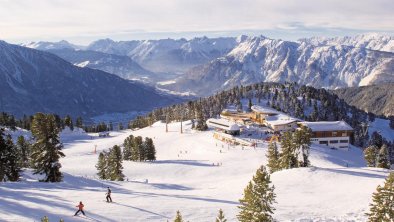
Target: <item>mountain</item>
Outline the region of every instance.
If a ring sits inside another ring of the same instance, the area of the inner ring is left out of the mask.
[[[352,47],[364,48],[381,51],[394,52],[394,37],[388,35],[384,35],[376,33],[368,33],[364,34],[349,37],[351,36],[339,37],[330,38],[322,37],[317,37],[302,39],[299,40],[300,42],[304,42],[318,46],[337,45],[354,46]]]
[[[88,117],[107,113],[150,110],[156,107],[169,104],[179,100],[176,98],[161,94],[149,87],[119,77],[99,70],[77,67],[50,53],[10,44],[0,40],[0,110],[19,116],[26,114],[32,114],[36,112],[45,112],[56,113],[60,115],[70,114],[73,116],[81,116]]]
[[[21,44],[21,46],[39,50],[43,50],[62,49],[82,49],[85,47],[81,46],[72,44],[65,40],[62,40],[58,42],[48,42],[42,41],[36,42],[32,42],[25,44]]]
[[[367,86],[346,88],[334,90],[332,92],[349,104],[354,106],[365,111],[373,113],[377,115],[394,116],[394,86],[393,82],[388,84],[384,84]]]
[[[86,48],[89,50],[120,55],[126,55],[138,63],[144,68],[154,72],[159,72],[176,73],[180,74],[197,65],[201,65],[226,54],[238,44],[238,40],[235,38],[211,38],[203,37],[189,40],[181,39],[176,40],[172,39],[133,41],[124,41],[116,42],[110,39],[99,40],[92,43]]]
[[[161,80],[159,75],[144,69],[137,63],[127,56],[124,56],[99,52],[87,50],[78,50],[67,48],[61,49],[51,49],[46,51],[54,54],[78,66],[83,67],[87,67],[104,71],[113,74],[117,75],[122,78],[126,79],[135,80],[141,80],[146,81],[153,82]]]
[[[295,42],[270,39],[263,36],[249,37],[245,40],[241,42],[225,56],[213,60],[206,64],[195,67],[177,79],[175,83],[162,86],[163,88],[182,92],[186,91],[194,93],[198,95],[208,95],[221,90],[230,88],[237,85],[254,83],[262,81],[271,82],[284,82],[289,81],[316,87],[330,88],[332,89],[344,87],[374,84],[386,82],[394,82],[394,53],[342,45],[326,45],[318,46],[304,42]]]

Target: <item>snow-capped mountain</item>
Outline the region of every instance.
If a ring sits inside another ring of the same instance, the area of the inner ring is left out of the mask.
[[[127,56],[124,56],[93,51],[87,50],[78,50],[66,48],[62,49],[45,50],[54,54],[78,66],[83,67],[87,67],[104,71],[113,74],[117,75],[122,78],[126,79],[135,80],[140,80],[152,82],[158,79],[159,75],[144,69],[137,63]]]
[[[357,47],[341,45],[317,45],[306,42],[295,42],[271,39],[261,36],[257,37],[250,37],[239,44],[225,56],[216,59],[204,65],[199,66],[192,69],[182,76],[177,79],[176,83],[163,86],[165,88],[182,92],[187,91],[203,95],[208,95],[223,89],[227,89],[239,84],[249,84],[262,81],[271,82],[277,82],[294,81],[299,83],[316,87],[333,88],[374,84],[384,82],[394,82],[394,53],[372,50],[362,47]]]
[[[175,98],[160,94],[152,88],[131,81],[125,80],[117,76],[101,71],[88,68],[77,67],[50,53],[10,44],[0,40],[0,110],[11,113],[18,116],[25,114],[32,114],[36,112],[49,112],[61,115],[69,114],[73,116],[92,116],[114,112],[123,112],[149,110],[155,107],[168,104],[174,102]]]
[[[108,39],[99,40],[92,43],[87,47],[88,50],[97,51],[113,54],[128,56],[145,68],[152,71],[157,72],[182,73],[195,66],[203,64],[226,54],[238,44],[237,38],[211,38],[203,37],[201,38],[195,38],[190,40],[182,39],[175,40],[173,39],[150,40],[138,41],[122,41],[118,42]]]
[[[376,33],[366,33],[368,34],[363,34],[350,37],[349,36],[343,37],[328,38],[322,37],[316,37],[298,40],[301,42],[304,42],[318,46],[331,45],[340,45],[351,46],[360,48],[364,48],[381,51],[394,52],[394,37],[388,35],[384,35]]]
[[[21,44],[22,46],[34,49],[40,50],[44,50],[63,49],[83,49],[84,47],[85,46],[81,46],[70,43],[69,42],[65,40],[62,40],[58,42],[48,42],[42,41],[36,42],[32,42],[25,44]]]

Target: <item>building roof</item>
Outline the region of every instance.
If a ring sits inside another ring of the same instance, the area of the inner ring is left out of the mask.
[[[274,116],[269,116],[265,118],[265,122],[269,125],[273,126],[284,125],[298,121],[300,121],[299,120],[290,116],[281,113],[277,113],[279,114]]]
[[[225,119],[217,119],[211,118],[206,121],[207,125],[215,128],[219,128],[224,130],[233,131],[239,131],[240,129],[240,127],[236,124]]]
[[[272,108],[259,106],[258,105],[254,105],[251,107],[252,111],[254,111],[259,113],[270,114],[280,114],[280,112]]]
[[[343,121],[321,121],[317,122],[300,122],[300,124],[304,125],[311,129],[313,131],[336,131],[334,130],[341,131],[352,131],[353,129],[352,127],[345,122]]]

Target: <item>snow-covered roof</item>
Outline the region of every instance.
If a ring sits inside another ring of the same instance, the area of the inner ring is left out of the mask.
[[[318,122],[300,122],[300,124],[304,125],[311,129],[313,131],[336,131],[334,130],[343,131],[350,131],[354,129],[344,121],[320,121]]]
[[[207,125],[216,128],[218,128],[231,131],[239,131],[240,129],[240,127],[236,124],[225,119],[217,119],[211,118],[206,121]]]
[[[280,113],[277,114],[279,115],[270,116],[266,117],[265,120],[266,123],[272,126],[283,125],[284,125],[298,121],[300,121],[299,120],[290,116]]]
[[[272,114],[279,114],[280,112],[272,108],[259,106],[258,105],[254,105],[251,107],[252,111],[254,111],[259,113]]]

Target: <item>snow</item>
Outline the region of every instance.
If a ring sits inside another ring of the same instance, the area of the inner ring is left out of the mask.
[[[368,130],[370,137],[374,131],[376,131],[383,136],[386,140],[390,141],[394,141],[394,129],[391,129],[389,125],[389,120],[377,118],[375,118],[375,121],[370,123],[369,122],[369,126]]]
[[[345,122],[343,121],[319,121],[315,122],[301,122],[299,123],[308,127],[313,131],[328,131],[339,130],[337,131],[344,130],[353,130],[353,128]]]
[[[37,221],[46,214],[52,222],[62,218],[67,222],[87,220],[79,217],[72,217],[76,210],[76,206],[79,201],[84,202],[86,215],[97,221],[171,221],[175,216],[175,212],[179,209],[186,221],[213,221],[219,208],[223,209],[228,221],[236,221],[238,201],[242,196],[243,190],[259,166],[266,163],[267,144],[261,145],[255,149],[250,147],[230,146],[214,139],[213,131],[199,132],[190,129],[191,121],[183,122],[184,133],[180,134],[180,123],[169,123],[169,132],[165,133],[165,124],[158,122],[149,127],[134,131],[128,130],[112,132],[109,138],[99,138],[96,134],[72,133],[64,132],[61,137],[66,157],[60,160],[64,174],[64,183],[43,183],[35,181],[37,176],[28,171],[24,173],[22,181],[17,183],[0,183],[0,221]],[[368,210],[372,194],[378,185],[383,183],[389,171],[366,167],[360,149],[353,147],[348,151],[327,149],[313,144],[310,159],[313,167],[279,171],[271,176],[277,196],[276,210],[274,216],[279,221],[365,221],[364,213]],[[118,182],[97,180],[95,166],[100,152],[122,142],[130,135],[153,138],[157,151],[157,162],[123,162],[124,172],[129,181]],[[114,204],[104,202],[107,185],[112,188]]]
[[[275,109],[268,107],[259,106],[257,105],[253,105],[251,108],[253,111],[266,114],[279,114],[280,112]]]

